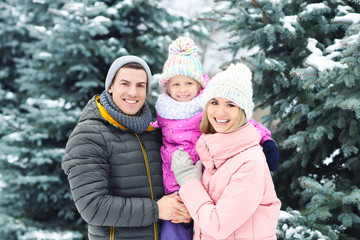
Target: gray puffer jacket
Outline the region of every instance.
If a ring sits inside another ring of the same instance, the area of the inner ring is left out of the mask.
[[[162,144],[161,131],[151,128],[140,135],[129,131],[116,122],[114,123],[112,118],[100,104],[99,96],[91,99],[86,106],[76,127],[70,136],[66,148],[66,153],[62,163],[62,167],[68,178],[72,195],[77,209],[82,217],[89,225],[88,234],[89,240],[142,239],[159,239],[158,234],[159,230],[158,221],[158,207],[156,201],[164,195],[162,179],[162,171],[160,149]]]

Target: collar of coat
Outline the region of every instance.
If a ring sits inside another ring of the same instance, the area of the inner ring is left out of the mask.
[[[128,129],[115,120],[106,110],[101,104],[100,101],[100,96],[96,96],[95,101],[99,110],[100,113],[103,118],[113,125],[118,127],[124,130],[128,130]],[[155,130],[155,128],[150,124],[146,131],[151,131]]]
[[[206,134],[202,134],[196,145],[197,154],[198,153],[203,165],[207,170],[211,172],[219,168],[228,160],[254,146],[258,146],[260,141],[261,137],[255,128],[252,123],[247,122],[247,123],[238,129],[230,133],[222,133]]]

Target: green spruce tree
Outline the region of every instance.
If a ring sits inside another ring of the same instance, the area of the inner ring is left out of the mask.
[[[305,212],[309,219],[320,229],[330,228],[339,232],[339,239],[356,240],[360,229],[360,178],[357,174],[360,170],[359,156],[360,144],[360,95],[360,13],[355,14],[349,9],[344,9],[344,15],[333,18],[334,24],[338,24],[346,30],[345,36],[341,39],[336,39],[333,45],[324,48],[312,39],[308,40],[314,44],[309,44],[312,53],[307,60],[308,67],[293,70],[294,78],[301,84],[302,88],[311,92],[311,96],[318,104],[313,104],[307,115],[307,126],[305,130],[306,142],[309,148],[313,163],[320,173],[307,175],[300,178],[300,185],[305,189],[304,193],[307,204]],[[293,139],[297,137],[296,133],[286,141],[299,149],[299,154],[303,154],[302,144],[294,143]]]
[[[277,128],[273,135],[280,149],[280,166],[273,176],[277,192],[285,210],[288,206],[299,211],[307,219],[302,221],[310,229],[321,231],[316,237],[306,234],[300,239],[350,239],[358,237],[359,227],[359,206],[358,189],[360,185],[356,173],[359,169],[358,161],[359,141],[359,59],[357,54],[359,49],[358,20],[359,6],[353,2],[332,0],[322,1],[268,1],[247,0],[243,1],[222,1],[212,14],[205,16],[215,22],[229,34],[229,45],[222,50],[232,51],[234,62],[245,62],[253,71],[254,99],[259,108],[267,108],[271,112],[262,119],[268,124],[277,122]],[[297,239],[294,235],[296,231],[286,233],[286,227],[279,226],[279,238],[284,239]],[[341,25],[343,16],[356,19],[353,24],[350,20]],[[339,49],[334,49],[339,40],[344,45]],[[243,54],[243,49],[249,50],[247,54]]]
[[[18,12],[18,19],[12,20],[4,15],[0,17],[9,30],[12,22],[21,19],[22,26],[21,30],[27,38],[22,37],[9,39],[10,44],[20,43],[22,51],[20,55],[13,55],[7,49],[10,61],[3,62],[5,68],[16,69],[17,75],[4,77],[14,86],[1,85],[3,91],[10,94],[10,90],[22,97],[22,101],[2,109],[1,118],[7,118],[7,125],[1,125],[1,135],[0,175],[3,186],[1,193],[0,212],[6,214],[1,216],[0,236],[5,239],[82,239],[86,234],[85,224],[75,209],[66,178],[60,166],[66,142],[77,121],[86,102],[95,94],[103,92],[105,76],[110,65],[117,57],[130,54],[144,58],[149,64],[154,74],[160,72],[168,54],[167,48],[169,43],[185,31],[194,34],[198,31],[192,21],[181,15],[170,13],[160,6],[160,1],[153,0],[149,1],[55,1],[47,0],[27,2],[13,0],[11,8]],[[14,108],[18,110],[8,116],[4,113]],[[0,34],[7,35],[2,27]],[[10,9],[0,9],[7,13]]]

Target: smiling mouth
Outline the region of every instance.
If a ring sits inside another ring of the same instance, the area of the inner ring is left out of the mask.
[[[189,97],[189,95],[178,95],[177,97],[181,99],[185,99]]]
[[[137,103],[137,100],[123,99],[126,103],[133,104]]]
[[[215,118],[214,118],[217,123],[226,123],[230,121],[231,120],[222,120]]]

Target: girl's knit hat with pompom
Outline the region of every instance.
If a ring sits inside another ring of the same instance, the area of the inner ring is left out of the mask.
[[[203,75],[203,70],[200,62],[198,58],[198,49],[193,40],[187,37],[179,37],[169,45],[169,55],[167,60],[164,65],[162,74],[159,81],[159,85],[164,88],[166,84],[171,78],[176,76],[183,75],[188,76],[199,82],[202,88],[204,88],[206,84]]]

